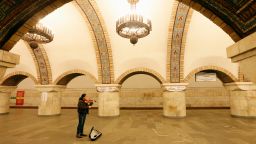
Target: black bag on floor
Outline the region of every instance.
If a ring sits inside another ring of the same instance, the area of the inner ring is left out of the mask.
[[[101,132],[95,129],[93,128],[95,127],[92,127],[90,132],[89,137],[91,141],[94,141],[99,138],[102,134]]]

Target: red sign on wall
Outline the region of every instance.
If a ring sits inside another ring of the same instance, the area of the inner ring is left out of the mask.
[[[17,91],[16,96],[16,105],[23,105],[24,103],[24,93],[26,92],[22,91]]]

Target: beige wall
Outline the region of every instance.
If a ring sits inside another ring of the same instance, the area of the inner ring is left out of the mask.
[[[29,73],[35,77],[37,77],[37,74],[35,64],[31,54],[24,41],[22,40],[21,40],[16,43],[16,45],[9,51],[12,53],[20,55],[20,61],[18,65],[17,64],[15,68],[8,68],[5,74],[5,75],[9,75],[7,74],[17,71],[22,71],[27,72]]]
[[[87,24],[80,12],[77,8],[75,1],[70,3],[66,4],[58,9],[51,13],[41,20],[41,24],[42,23],[47,26],[53,31],[54,35],[54,40],[50,43],[45,45],[45,49],[48,55],[52,70],[53,80],[54,80],[60,75],[65,72],[69,70],[76,69],[81,69],[90,72],[94,77],[98,78],[97,64],[95,51],[89,29]]]
[[[143,74],[138,74],[134,75],[125,80],[122,85],[122,88],[126,89],[139,88],[159,88],[157,89],[161,88],[161,84],[154,78],[150,76]]]
[[[230,71],[233,75],[238,76],[238,65],[234,63],[233,63],[227,58],[226,49],[226,48],[234,43],[230,37],[220,28],[208,19],[198,12],[194,10],[189,28],[187,36],[186,44],[185,48],[184,69],[184,76],[186,77],[192,70],[202,66],[212,65],[221,67]]]
[[[97,88],[95,86],[95,82],[91,79],[90,78],[90,77],[83,76],[79,76],[77,77],[72,80],[67,84],[67,88],[72,88],[70,89],[75,88],[89,88],[93,89]]]
[[[210,82],[199,82],[195,81],[195,76],[188,80],[188,84],[189,83],[187,90],[186,88],[186,103],[187,107],[228,107],[230,106],[229,99],[229,91],[224,87],[222,82],[221,80],[217,78],[216,81]]]
[[[168,32],[168,28],[171,16],[172,8],[174,0],[163,0],[159,1],[155,0],[140,0],[136,7],[140,13],[150,18],[152,22],[152,30],[150,34],[146,37],[139,40],[135,46],[129,43],[129,39],[121,38],[116,32],[115,25],[118,18],[124,15],[129,12],[130,5],[127,1],[115,0],[96,0],[97,3],[105,21],[106,22],[107,30],[110,36],[111,45],[112,47],[115,78],[116,79],[123,73],[128,70],[138,67],[144,67],[152,69],[160,73],[165,79],[166,73],[166,57]]]

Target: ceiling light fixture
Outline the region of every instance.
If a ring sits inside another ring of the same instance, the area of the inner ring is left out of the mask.
[[[130,43],[134,44],[135,45],[138,41],[139,38],[142,38],[148,35],[152,29],[151,21],[149,19],[143,18],[143,16],[137,14],[136,11],[136,3],[140,0],[128,0],[131,6],[131,13],[127,15],[120,17],[116,22],[116,32],[122,37],[130,39]]]

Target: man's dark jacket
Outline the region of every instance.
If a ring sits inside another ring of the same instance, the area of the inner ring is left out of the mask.
[[[78,113],[83,114],[88,114],[89,112],[89,106],[87,102],[86,104],[83,100],[79,100],[78,105]]]

